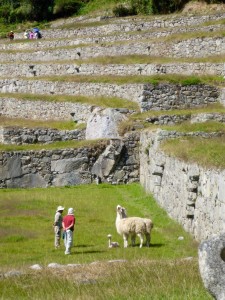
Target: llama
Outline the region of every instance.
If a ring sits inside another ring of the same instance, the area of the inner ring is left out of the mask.
[[[146,218],[142,218],[146,224],[146,230],[145,234],[146,238],[146,246],[149,247],[150,247],[151,233],[151,231],[153,227],[153,221],[152,223],[151,219]],[[122,218],[126,218],[128,217],[127,214],[126,209],[123,207],[121,207],[121,212]],[[131,240],[132,246],[136,246],[135,245],[136,234],[132,234],[134,235],[131,235]]]
[[[150,245],[150,241],[151,231],[153,227],[153,223],[150,219],[135,217],[127,217],[125,208],[120,206],[121,205],[117,205],[117,209],[116,228],[118,233],[123,236],[124,242],[124,248],[128,248],[128,241],[129,235],[131,235],[132,245],[133,247],[135,243],[135,239],[136,235],[139,237],[140,241],[140,248],[142,248],[144,239],[144,234],[146,237],[146,246],[149,247]]]
[[[119,243],[117,242],[112,242],[111,240],[112,236],[113,235],[109,234],[107,236],[109,240],[108,241],[109,245],[107,246],[110,248],[114,248],[119,247]]]

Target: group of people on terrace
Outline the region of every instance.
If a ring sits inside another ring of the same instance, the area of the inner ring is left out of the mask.
[[[35,28],[31,30],[25,30],[24,34],[24,38],[27,39],[38,39],[42,38],[42,35],[39,29],[37,28]]]
[[[34,28],[32,29],[28,29],[24,31],[24,35],[23,35],[25,39],[38,39],[42,38],[42,35],[39,29],[38,28]],[[13,31],[11,31],[8,33],[8,37],[10,40],[14,40],[15,35]]]

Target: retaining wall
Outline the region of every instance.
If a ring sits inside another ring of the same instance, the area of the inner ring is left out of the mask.
[[[220,12],[222,13],[218,13],[200,16],[195,16],[193,15],[178,17],[176,15],[167,17],[163,16],[151,17],[147,17],[144,19],[139,19],[135,17],[129,18],[120,18],[102,19],[98,18],[97,21],[93,21],[96,23],[99,21],[105,21],[105,24],[100,22],[99,26],[90,26],[67,30],[63,29],[57,29],[52,27],[51,30],[44,30],[43,33],[44,38],[67,38],[85,36],[96,36],[96,37],[117,32],[123,32],[149,30],[179,27],[183,27],[184,28],[190,26],[194,28],[198,25],[202,24],[206,22],[220,20],[225,18],[225,12]],[[16,38],[23,38],[23,33],[19,34],[16,34]],[[78,24],[75,17],[72,22],[70,18],[71,23]],[[62,25],[66,23],[62,20]],[[56,26],[60,26],[58,22]],[[90,22],[88,19],[86,23]]]
[[[225,170],[207,169],[201,167],[196,164],[186,163],[176,158],[170,157],[160,150],[160,144],[164,139],[182,137],[181,133],[162,131],[158,130],[155,132],[142,131],[140,139],[140,182],[147,192],[152,193],[157,202],[165,209],[170,217],[176,220],[199,241],[207,239],[214,234],[219,234],[224,232],[225,224],[225,201],[224,197],[225,191]],[[210,137],[205,133],[203,134],[205,138]],[[196,133],[200,136],[202,134]]]
[[[225,63],[184,63],[152,64],[133,64],[129,65],[117,64],[109,64],[105,65],[95,64],[78,64],[80,63],[64,64],[51,63],[45,64],[29,64],[25,63],[21,64],[9,64],[0,64],[0,76],[8,78],[17,77],[51,76],[57,74],[57,76],[66,75],[75,75],[79,76],[90,75],[117,75],[121,76],[138,75],[154,75],[158,74],[162,75],[167,74],[196,75],[210,75],[225,76]]]
[[[92,107],[91,105],[79,104],[80,103],[62,102],[38,101],[18,100],[20,99],[0,97],[0,115],[7,116],[5,117],[22,118],[36,120],[73,120],[79,123],[86,123],[91,113]]]
[[[107,146],[107,141],[99,141],[95,146],[85,147],[81,147],[77,149],[60,149],[52,150],[30,151],[13,151],[9,152],[5,151],[0,151],[0,188],[23,188],[38,187],[61,186],[85,184],[92,183],[96,174],[92,169],[94,165],[105,150]],[[107,176],[104,176],[103,181],[114,183],[126,183],[139,181],[139,134],[132,134],[127,136],[122,140],[110,140],[111,145],[121,143],[120,152],[114,157],[113,151],[110,156],[108,149],[107,151],[109,158],[104,163],[103,169],[108,171]]]
[[[135,42],[128,42],[113,44],[106,44],[86,46],[74,48],[73,47],[61,49],[61,48],[49,50],[45,50],[21,52],[6,53],[2,52],[0,58],[0,63],[11,62],[34,62],[41,61],[45,62],[61,60],[77,60],[103,56],[107,55],[107,56],[130,55],[142,55],[183,58],[187,57],[198,58],[213,56],[218,55],[223,55],[225,52],[225,37],[217,37],[213,38],[210,37],[206,38],[196,38],[185,40],[170,42],[163,42],[141,41],[137,43]]]
[[[31,128],[8,127],[0,127],[0,143],[7,144],[15,144],[19,145],[24,144],[34,144],[39,143],[43,144],[50,143],[58,141],[77,140],[85,140],[85,130],[60,130],[48,128],[35,128],[31,129]]]

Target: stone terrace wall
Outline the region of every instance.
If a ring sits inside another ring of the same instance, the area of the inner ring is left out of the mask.
[[[88,147],[82,147],[78,149],[62,149],[52,150],[30,151],[22,151],[0,152],[0,188],[33,187],[63,186],[85,184],[93,182],[95,175],[91,170],[101,154],[105,151],[107,142],[99,142],[96,146]],[[104,179],[104,181],[115,183],[126,183],[139,181],[139,135],[135,134],[127,135],[123,140],[111,140],[112,144],[120,142],[122,145],[120,153],[117,153],[116,160],[109,159],[107,164],[103,166],[110,171]]]
[[[22,80],[4,79],[0,81],[0,93],[21,93],[44,94],[72,95],[99,96],[118,97],[132,101],[137,102],[138,97],[140,96],[143,89],[143,84],[127,84],[121,85],[113,84],[91,83],[62,82],[47,81],[35,80]]]
[[[85,123],[90,115],[92,106],[83,104],[67,102],[62,102],[32,101],[20,100],[13,98],[0,98],[0,115],[7,116],[5,117],[21,118],[37,120],[72,120]]]
[[[170,125],[179,124],[186,121],[190,121],[192,123],[202,123],[208,121],[215,121],[223,123],[225,123],[225,115],[221,113],[198,113],[200,114],[196,114],[190,115],[191,114],[183,115],[175,115],[163,114],[158,116],[154,115],[147,118],[146,117],[146,122],[148,122],[155,125]]]
[[[49,76],[57,74],[58,76],[63,75],[70,75],[74,74],[78,76],[79,75],[118,75],[122,76],[137,75],[145,75],[166,74],[203,75],[207,74],[214,75],[225,76],[225,63],[180,63],[172,64],[174,63],[162,64],[133,64],[129,65],[117,64],[110,64],[106,65],[96,64],[80,64],[76,63],[72,64],[62,64],[52,63],[44,65],[45,64],[26,64],[28,63],[21,64],[17,64],[0,64],[0,76],[8,78],[15,77],[26,77],[45,76]]]
[[[51,32],[47,31],[45,34],[45,39],[39,40],[35,40],[27,42],[2,44],[0,42],[0,50],[39,50],[50,48],[64,47],[73,46],[77,46],[81,44],[93,44],[109,43],[123,41],[128,41],[141,40],[155,38],[163,38],[169,36],[173,34],[180,34],[188,32],[204,32],[221,31],[225,29],[225,25],[222,24],[214,25],[199,27],[190,27],[167,29],[155,30],[149,29],[145,31],[138,30],[135,35],[129,32],[120,32],[116,35],[110,34],[103,35],[103,34],[96,36],[95,28],[89,32],[89,36],[82,36],[74,34],[71,35],[71,30],[67,31],[66,29],[61,31],[61,40],[60,37],[60,30],[58,33],[58,39],[53,38]],[[21,34],[20,36],[16,35],[15,39],[24,37]]]
[[[109,96],[113,97],[115,96],[134,101],[138,103],[142,111],[153,110],[163,110],[178,109],[192,107],[197,107],[220,101],[223,103],[225,94],[223,90],[222,91],[212,86],[202,85],[194,85],[186,86],[167,84],[160,84],[156,85],[148,84],[138,84],[116,85],[110,84],[88,84],[52,82],[42,81],[0,80],[0,92],[38,93],[52,94],[57,93],[59,94],[64,93],[72,95],[74,94],[81,95],[92,96],[92,94]],[[79,104],[64,102],[24,101],[11,98],[0,98],[0,102],[1,114],[10,117],[18,117],[38,119],[70,119],[73,114],[73,120],[80,122],[86,122],[91,113],[91,106],[87,106]]]
[[[85,140],[85,130],[61,130],[46,128],[33,128],[35,129],[27,128],[5,127],[0,127],[0,143],[7,144],[15,144],[19,145],[24,144],[28,144],[43,143],[41,144],[49,143],[57,141],[78,140]]]
[[[109,34],[117,32],[124,32],[146,30],[150,29],[182,27],[184,28],[187,26],[195,26],[209,21],[213,21],[217,20],[224,19],[225,14],[224,12],[215,14],[203,16],[186,16],[179,17],[175,16],[171,18],[160,17],[143,20],[144,19],[140,20],[134,17],[125,19],[119,18],[115,19],[115,23],[104,24],[100,26],[73,29],[65,31],[60,29],[45,30],[42,35],[47,38],[69,38],[79,36],[90,36],[92,35],[97,36],[101,36],[104,34]],[[23,33],[16,35],[16,38],[23,38]]]
[[[82,47],[47,50],[34,51],[30,52],[26,52],[6,53],[2,52],[0,58],[0,62],[4,63],[7,62],[24,62],[45,61],[70,60],[76,60],[96,57],[108,55],[108,56],[129,55],[143,55],[160,56],[181,58],[186,57],[205,57],[224,54],[225,52],[225,37],[209,38],[197,38],[172,42],[159,42],[159,43],[148,41],[136,43],[137,42],[128,42],[119,44],[105,44]]]
[[[199,241],[209,238],[212,234],[219,234],[224,232],[225,218],[225,201],[224,197],[225,189],[225,171],[203,168],[195,164],[186,163],[176,158],[171,157],[162,152],[159,148],[161,141],[170,138],[175,138],[183,135],[181,133],[161,131],[159,130],[155,132],[149,132],[145,131],[141,133],[140,143],[141,147],[140,152],[140,181],[146,191],[152,193],[159,204],[166,210],[170,217],[176,220]],[[204,133],[205,139],[208,134]],[[196,133],[200,136],[202,134]]]
[[[220,95],[220,93],[217,88],[201,84],[197,85],[192,85],[184,86],[180,85],[166,84],[162,83],[157,85],[149,84],[144,86],[143,97],[139,98],[142,111],[155,110],[166,110],[182,108],[194,107],[198,107],[210,103],[217,102]]]

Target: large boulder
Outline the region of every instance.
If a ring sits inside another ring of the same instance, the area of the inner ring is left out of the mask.
[[[212,295],[215,299],[220,300],[225,300],[225,232],[219,236],[215,236],[210,239],[205,241],[200,244],[199,249],[199,267],[202,279],[204,284],[206,288]]]
[[[95,175],[96,177],[101,179],[101,181],[105,181],[110,174],[115,168],[122,154],[122,152],[124,145],[123,141],[119,139],[114,139],[116,140],[110,140],[110,143],[105,150],[99,157],[97,161],[95,163],[92,168],[91,173]]]
[[[120,136],[118,130],[118,124],[123,121],[127,120],[126,114],[129,110],[124,110],[108,108],[103,109],[98,107],[94,109],[92,113],[87,122],[86,135],[86,139],[110,138],[119,138]]]

